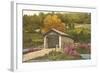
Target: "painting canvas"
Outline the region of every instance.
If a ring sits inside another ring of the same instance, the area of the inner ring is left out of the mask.
[[[34,10],[23,10],[23,18],[22,16],[23,22],[23,57],[23,62],[42,62],[53,61],[76,60],[84,60],[91,59],[91,13],[89,12],[70,12],[66,10],[67,11],[58,11],[40,10],[36,10],[32,9]]]
[[[31,70],[44,69],[44,70],[48,68],[49,69],[61,68],[81,66],[87,66],[96,65],[96,46],[97,44],[95,35],[96,29],[96,9],[93,7],[81,7],[73,6],[55,5],[35,4],[33,3],[35,2],[12,2],[11,6],[12,12],[11,10],[12,18],[11,16],[12,23],[11,21],[12,26],[11,27],[12,32],[11,38],[12,38],[11,62],[11,69],[15,71],[16,70]]]

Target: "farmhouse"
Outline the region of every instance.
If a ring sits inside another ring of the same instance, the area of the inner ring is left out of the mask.
[[[65,33],[55,29],[51,29],[51,30],[45,33],[44,36],[44,48],[64,48],[65,45],[66,47],[66,45],[74,43],[74,41],[69,35]]]

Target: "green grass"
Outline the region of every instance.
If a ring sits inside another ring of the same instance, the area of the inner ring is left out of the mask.
[[[91,49],[79,48],[76,49],[78,53],[79,52],[81,54],[90,54],[91,53]]]
[[[73,60],[80,59],[80,57],[78,57],[67,55],[61,52],[53,52],[55,51],[52,52],[47,55],[49,60],[56,60],[54,61],[59,60]]]
[[[26,48],[35,47],[39,46],[43,44],[43,38],[42,34],[38,33],[24,33],[23,36],[23,48]]]
[[[44,60],[44,61],[48,59],[50,61],[55,61],[68,60],[77,60],[82,59],[81,56],[76,56],[78,57],[74,56],[67,55],[61,52],[51,51],[53,52],[49,52],[51,53],[44,55],[46,56],[36,58],[34,59],[28,60],[30,61],[34,60],[38,60],[39,61]]]
[[[90,29],[91,28],[91,24],[77,24],[76,23],[75,28],[80,28],[81,27]]]

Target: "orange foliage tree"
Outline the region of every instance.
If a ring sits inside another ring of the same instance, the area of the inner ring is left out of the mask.
[[[59,19],[57,15],[48,15],[44,18],[43,22],[43,26],[42,31],[43,33],[47,32],[53,28],[60,31],[64,32],[65,30],[65,24],[60,20],[62,19]]]

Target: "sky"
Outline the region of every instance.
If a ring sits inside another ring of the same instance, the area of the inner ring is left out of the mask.
[[[36,14],[37,15],[41,12],[43,12],[45,14],[52,12],[53,11],[40,11],[28,10],[23,10],[23,15],[32,15]],[[58,12],[61,13],[72,13],[74,12],[70,12],[66,11],[67,12]]]
[[[37,15],[41,12],[43,12],[45,14],[52,12],[53,11],[40,11],[28,10],[23,10],[23,15],[32,15],[36,14]],[[70,13],[66,11],[67,12],[58,12],[61,13]],[[56,11],[55,10],[55,12],[56,12]]]
[[[23,15],[32,15],[36,14],[37,16],[40,12],[47,13],[49,12],[45,11],[36,11],[28,10],[24,10],[23,13]]]

